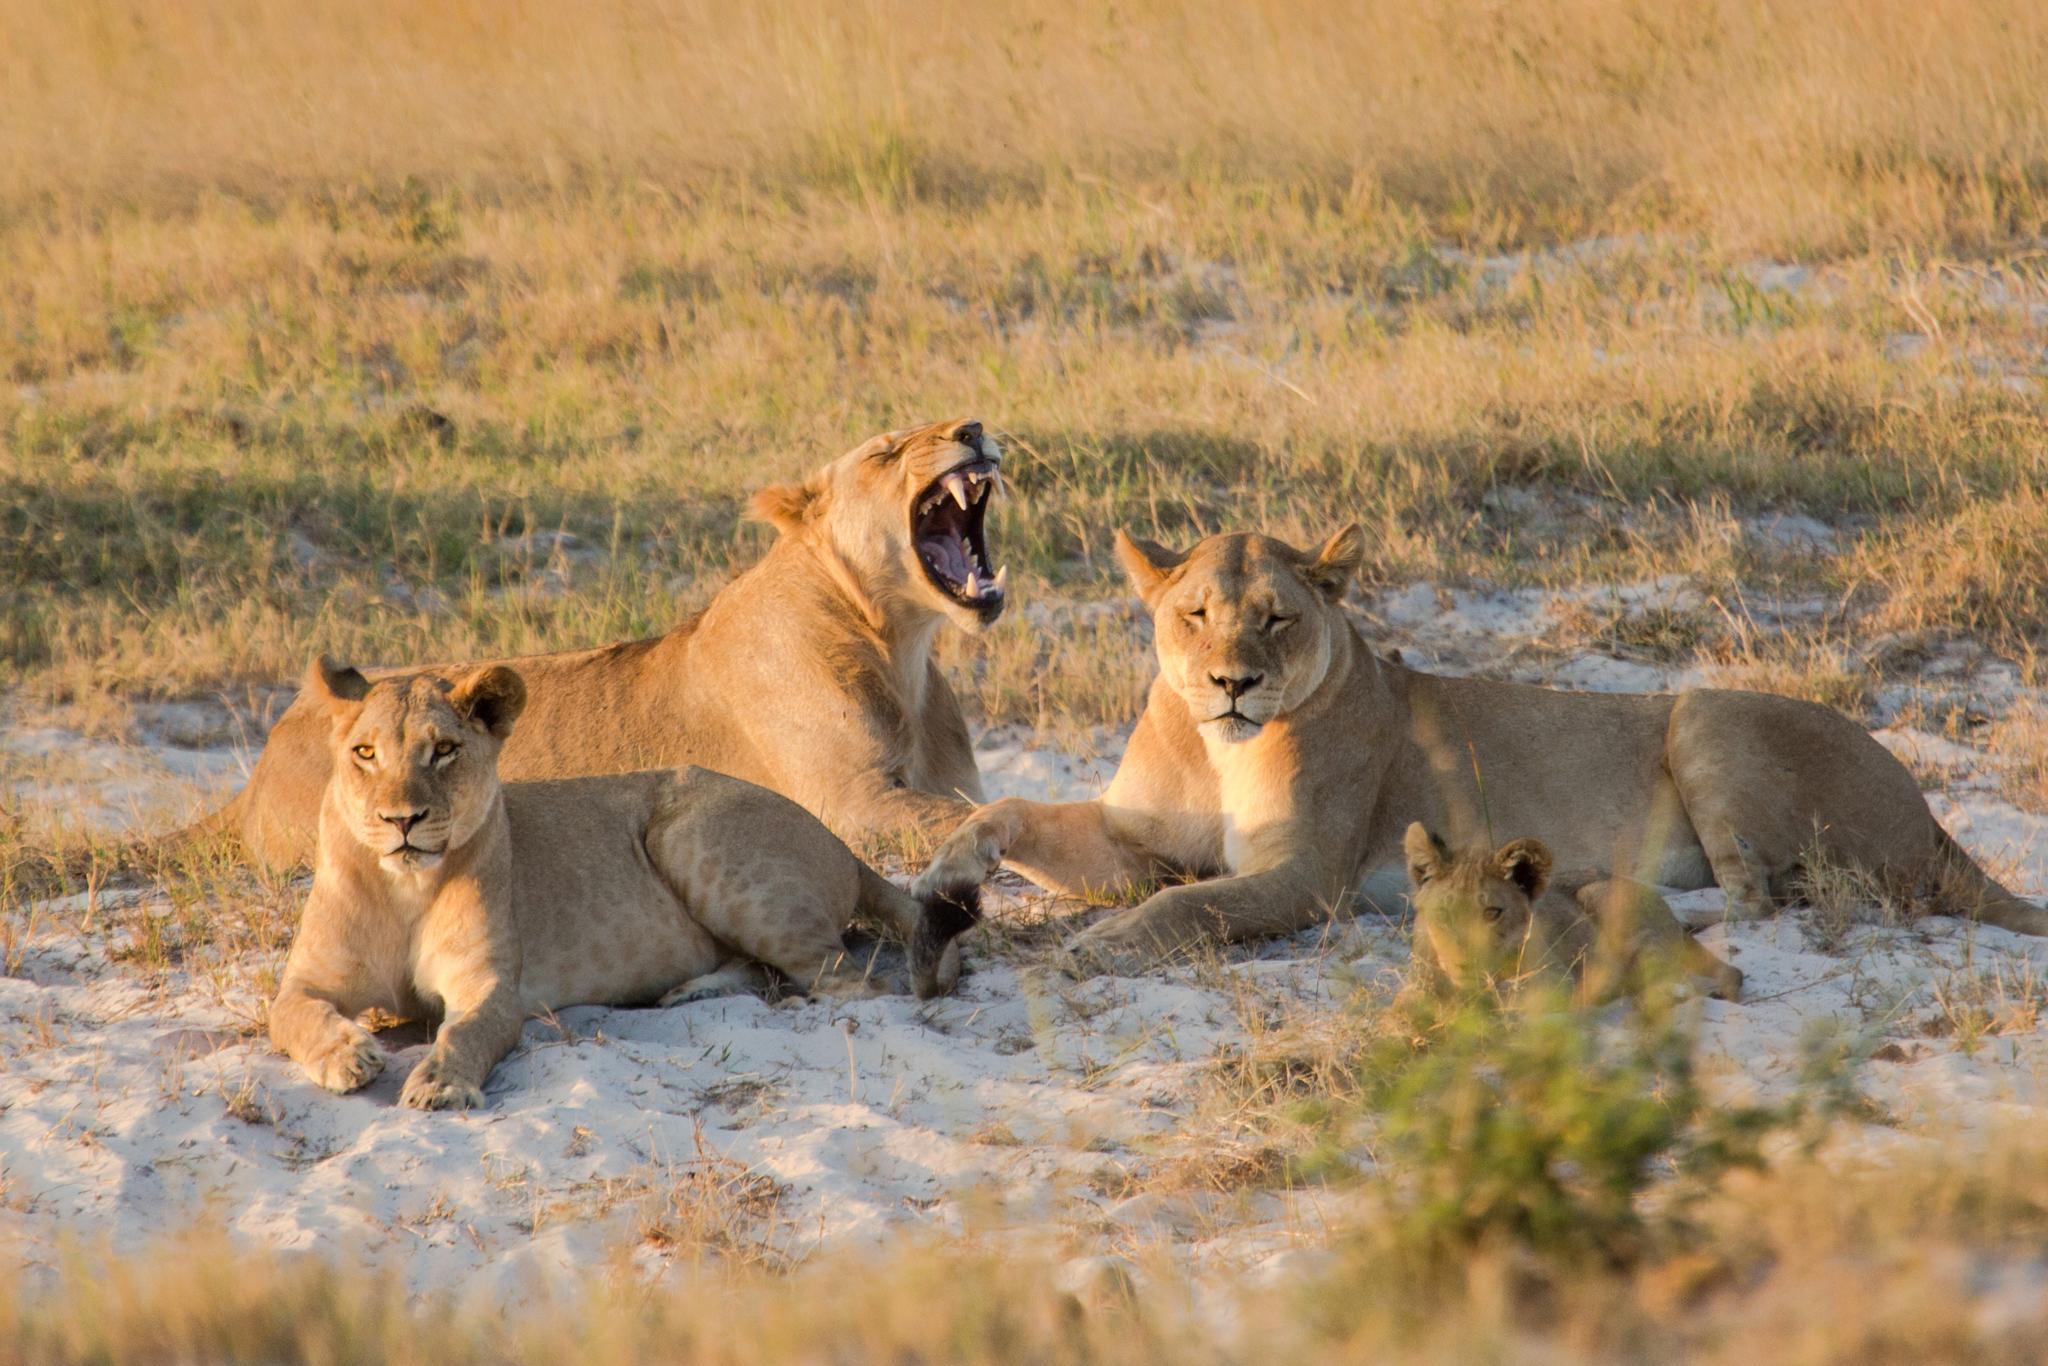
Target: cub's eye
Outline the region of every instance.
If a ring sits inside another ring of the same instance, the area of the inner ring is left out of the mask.
[[[444,758],[454,753],[460,747],[455,741],[444,739],[434,745],[433,753],[436,758]]]
[[[1504,913],[1504,907],[1497,905],[1489,905],[1484,910],[1485,919],[1490,922],[1495,922],[1501,919]]]
[[[1198,607],[1188,610],[1183,614],[1189,621],[1201,621],[1205,619],[1206,615],[1205,607]]]
[[[352,752],[357,759],[367,762],[374,759],[376,752],[374,746],[367,744],[360,744],[352,747]]]
[[[1269,615],[1266,620],[1264,629],[1269,633],[1278,631],[1295,620],[1295,618],[1276,613]]]

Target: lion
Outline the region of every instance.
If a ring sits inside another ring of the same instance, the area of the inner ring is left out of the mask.
[[[326,714],[332,765],[321,805],[314,883],[269,1016],[270,1039],[318,1084],[341,1093],[366,1085],[384,1066],[383,1050],[356,1017],[373,1008],[406,1017],[441,1017],[433,1047],[403,1084],[401,1103],[425,1109],[477,1107],[487,1075],[517,1041],[524,1018],[573,1004],[676,1004],[748,985],[766,963],[805,993],[867,994],[874,984],[849,961],[841,935],[857,912],[896,928],[908,942],[915,990],[923,998],[951,990],[959,971],[957,906],[925,907],[872,870],[797,803],[749,782],[697,768],[527,782],[500,782],[497,761],[529,697],[520,673],[503,665],[377,679],[322,658],[310,668],[302,695]]]
[[[1867,870],[1904,894],[1927,893],[1938,908],[2028,934],[2048,933],[2048,914],[1993,882],[1939,827],[1908,770],[1862,728],[1828,707],[1780,696],[1715,688],[1656,695],[1594,694],[1424,673],[1375,655],[1339,603],[1364,554],[1363,532],[1353,524],[1308,552],[1256,533],[1211,535],[1183,554],[1118,532],[1117,556],[1153,618],[1159,671],[1114,778],[1099,800],[1055,804],[1007,798],[980,808],[937,850],[917,888],[972,887],[1002,863],[1054,892],[1092,894],[1170,880],[1174,884],[1088,927],[1076,947],[1101,959],[1148,958],[1205,941],[1292,932],[1356,905],[1396,906],[1405,828],[1418,820],[1463,846],[1496,827],[1530,832],[1570,867],[1608,868],[1635,881],[1686,890],[1719,885],[1734,916],[1760,915],[1798,894],[1806,858]]]
[[[703,611],[665,636],[564,653],[491,661],[518,669],[530,690],[526,721],[504,749],[500,766],[506,779],[556,778],[694,764],[755,782],[794,799],[848,841],[933,839],[956,826],[982,797],[979,776],[962,710],[932,655],[941,625],[979,633],[1001,616],[1006,600],[1006,570],[993,568],[985,518],[1001,479],[1000,451],[979,422],[959,419],[876,436],[795,485],[767,487],[752,499],[751,512],[780,532],[763,559],[726,585]],[[302,696],[278,719],[243,791],[199,828],[231,831],[257,863],[286,868],[312,857],[330,764],[325,700]]]
[[[1409,825],[1403,839],[1414,915],[1411,958],[1415,983],[1427,988],[1468,985],[1483,979],[1519,985],[1530,980],[1569,980],[1579,1005],[1597,1005],[1677,978],[1699,993],[1738,1001],[1744,974],[1694,941],[1656,889],[1631,880],[1586,873],[1553,876],[1553,855],[1540,840],[1517,838],[1492,851],[1478,844],[1456,853],[1419,821]]]

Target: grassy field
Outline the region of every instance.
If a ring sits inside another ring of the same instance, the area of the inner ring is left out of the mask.
[[[1655,619],[1567,621],[1563,639],[1690,661],[1869,716],[1875,694],[1952,639],[1978,642],[2040,688],[2048,611],[2048,8],[2022,0],[1597,0],[1124,4],[500,2],[0,1],[0,720],[127,742],[144,704],[221,696],[249,709],[320,650],[368,661],[550,650],[661,630],[701,604],[768,534],[740,520],[745,496],[894,425],[973,413],[1000,437],[1016,494],[994,532],[1019,604],[983,643],[944,647],[976,723],[1023,722],[1068,739],[1132,718],[1151,670],[1107,549],[1119,523],[1168,540],[1252,525],[1304,540],[1350,518],[1369,529],[1368,586],[1626,584],[1683,575],[1711,604]],[[1707,1235],[1568,1272],[1521,1234],[1485,1244],[1455,1271],[1358,1233],[1309,1297],[1234,1309],[1308,1360],[1382,1347],[1447,1359],[1688,1351],[1731,1359],[1869,1360],[2022,1346],[2039,1314],[1985,1335],[1951,1298],[1979,1258],[2040,1234],[2041,1192],[2018,1159],[1982,1176],[1945,1169],[1890,1185],[1732,1176]],[[1229,1354],[1158,1305],[1079,1314],[1051,1278],[913,1248],[889,1263],[718,1281],[731,1300],[640,1298],[614,1316],[568,1307],[512,1348],[488,1323],[415,1317],[386,1286],[307,1266],[79,1274],[54,1312],[17,1284],[0,1291],[1,1361],[273,1354],[368,1360],[425,1342],[447,1358],[640,1359],[761,1341],[786,1358],[1194,1360]],[[2013,802],[2048,806],[2048,710],[2018,705],[2008,715],[1921,717],[2010,761]],[[11,788],[38,770],[0,751],[0,912],[56,822]],[[1741,605],[1760,590],[1825,602],[1820,629],[1762,632]],[[1868,1320],[1813,1327],[1799,1308],[1847,1292],[1856,1259]],[[1451,1328],[1377,1291],[1393,1266]],[[241,892],[273,941],[291,896]],[[1358,1061],[1315,1075],[1326,1103]]]

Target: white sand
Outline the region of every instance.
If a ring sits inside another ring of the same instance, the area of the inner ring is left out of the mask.
[[[200,951],[153,979],[113,957],[129,942],[70,898],[10,926],[21,963],[0,980],[0,1242],[43,1264],[67,1235],[135,1241],[210,1217],[250,1242],[400,1267],[411,1285],[496,1295],[526,1276],[615,1262],[653,1270],[667,1254],[645,1223],[667,1190],[749,1171],[757,1196],[736,1237],[790,1255],[910,1229],[1062,1229],[1075,1250],[1167,1243],[1192,1259],[1243,1265],[1316,1233],[1319,1196],[1262,1196],[1225,1207],[1144,1195],[1119,1200],[1117,1177],[1177,1150],[1204,1072],[1242,1036],[1244,1014],[1301,1016],[1339,1008],[1360,983],[1392,984],[1406,956],[1400,928],[1370,921],[1270,944],[1217,967],[1075,982],[1047,968],[1057,935],[969,940],[976,969],[956,997],[928,1004],[893,997],[840,1006],[733,998],[662,1010],[575,1009],[527,1027],[522,1045],[493,1073],[482,1112],[426,1115],[395,1108],[398,1086],[426,1043],[404,1034],[386,1073],[362,1094],[329,1096],[241,1030],[257,1007],[254,960],[221,968]],[[1704,1004],[1707,1067],[1732,1094],[1787,1086],[1809,1030],[1835,1022],[1894,1047],[1863,1070],[1866,1090],[1904,1124],[1975,1129],[2041,1115],[2044,1032],[2029,1026],[1974,1042],[1928,1032],[1937,986],[1989,971],[2048,976],[2048,944],[1939,919],[1896,930],[1859,927],[1826,953],[1804,912],[1765,923],[1708,929],[1703,938],[1748,974],[1748,1002]],[[1450,593],[1417,587],[1370,604],[1379,632],[1446,669],[1508,659],[1550,629],[1556,602],[1531,593]],[[2030,894],[2048,891],[2048,829],[1992,795],[1982,753],[1911,731],[1888,731],[1885,740],[1945,776],[1933,808],[1959,838]],[[1113,768],[1118,736],[1085,763],[1038,747],[1014,728],[982,737],[990,794],[1093,796]],[[236,779],[229,750],[151,758],[127,753],[188,807]],[[109,746],[83,752],[106,772],[73,770],[74,799],[95,818],[121,824],[136,781]],[[1656,686],[1673,681],[1643,662],[1577,655],[1537,671],[1584,686]],[[1710,919],[1718,892],[1682,897],[1685,913]],[[65,748],[49,735],[12,733],[7,745]],[[1013,889],[997,912],[1028,918],[1034,908]],[[1666,603],[1682,586],[1649,585],[1634,600]]]

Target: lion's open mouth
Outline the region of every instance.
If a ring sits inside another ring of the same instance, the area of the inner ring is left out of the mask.
[[[991,617],[1004,602],[1006,570],[992,568],[986,540],[985,516],[993,490],[1001,483],[995,462],[982,460],[957,466],[926,487],[917,497],[912,510],[912,534],[919,560],[932,583],[948,597]]]

